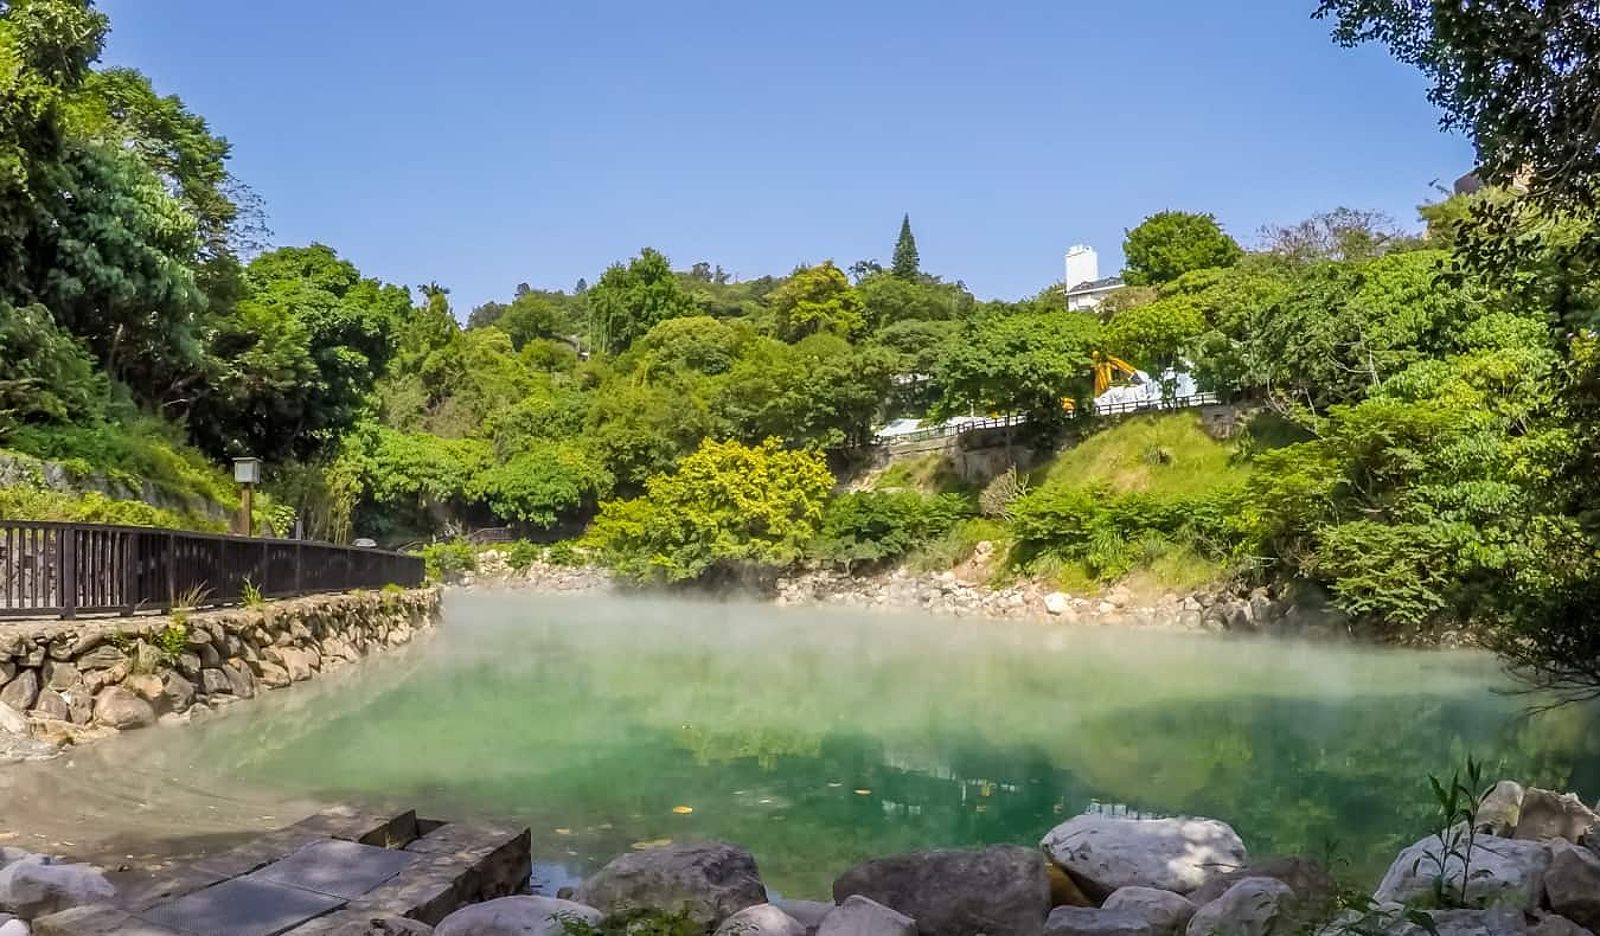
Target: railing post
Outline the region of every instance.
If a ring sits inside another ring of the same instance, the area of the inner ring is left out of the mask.
[[[297,539],[294,548],[294,566],[293,595],[298,596],[304,593],[303,576],[303,543]]]
[[[167,537],[166,562],[167,599],[163,610],[169,609],[176,604],[178,590],[177,581],[177,567],[178,563],[177,550],[177,533],[169,533]]]
[[[264,596],[272,594],[271,585],[269,581],[270,563],[270,541],[263,539],[261,551],[260,574],[261,581],[258,587]]]
[[[76,526],[69,524],[58,530],[57,540],[58,578],[57,584],[61,601],[61,618],[66,619],[75,618],[77,605]]]

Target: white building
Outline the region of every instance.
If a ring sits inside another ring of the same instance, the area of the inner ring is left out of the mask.
[[[1110,294],[1124,287],[1122,277],[1101,278],[1099,272],[1098,254],[1093,248],[1085,245],[1074,245],[1068,249],[1065,258],[1065,278],[1067,307],[1069,311],[1092,311]]]

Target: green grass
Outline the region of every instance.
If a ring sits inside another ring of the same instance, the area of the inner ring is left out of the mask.
[[[926,494],[963,493],[974,493],[974,486],[963,481],[948,457],[940,453],[931,453],[910,458],[894,461],[873,481],[872,488],[879,491],[902,490],[911,490]]]
[[[0,486],[0,516],[6,519],[111,524],[193,530],[205,532],[223,532],[227,523],[197,515],[161,509],[139,501],[116,500],[96,492],[76,494],[23,486]]]
[[[1239,483],[1249,476],[1248,464],[1237,456],[1237,448],[1232,442],[1218,442],[1206,434],[1196,413],[1174,413],[1127,418],[1083,440],[1031,474],[1034,487],[1065,485],[1077,487],[1104,487],[1116,493],[1145,492],[1155,495],[1194,496]]]
[[[1010,548],[1011,540],[1009,529],[1000,521],[982,518],[970,518],[957,523],[943,536],[912,553],[906,560],[906,565],[915,572],[936,572],[948,570],[960,565],[973,556],[979,542],[988,541],[994,544],[997,564],[1001,563]]]
[[[238,509],[239,495],[230,475],[221,467],[181,441],[177,427],[143,414],[130,416],[124,422],[83,425],[17,427],[1,441],[5,448],[36,458],[58,462],[72,474],[82,477],[98,475],[138,491],[147,482],[163,493],[180,500],[209,502],[229,511]]]

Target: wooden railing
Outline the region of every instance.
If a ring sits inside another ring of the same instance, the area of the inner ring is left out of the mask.
[[[210,606],[240,603],[251,588],[265,597],[284,597],[396,585],[415,588],[424,582],[422,559],[394,552],[300,541],[203,534],[149,528],[0,519],[0,616],[56,616],[70,618],[80,613],[131,613],[166,610],[179,603]]]

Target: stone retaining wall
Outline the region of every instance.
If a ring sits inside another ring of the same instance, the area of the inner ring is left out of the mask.
[[[376,650],[408,643],[417,631],[433,626],[439,615],[440,592],[434,588],[409,591],[361,592],[270,602],[254,607],[167,616],[0,623],[0,760],[49,755],[61,746],[169,720],[183,720],[361,659]]]

